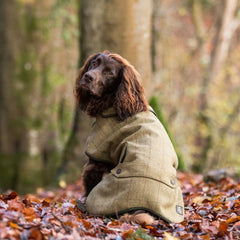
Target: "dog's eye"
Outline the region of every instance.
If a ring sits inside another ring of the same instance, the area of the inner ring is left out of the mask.
[[[105,76],[110,77],[114,75],[112,71],[110,70],[105,70],[103,73]]]
[[[97,67],[97,62],[95,61],[91,63],[91,67],[93,68]]]
[[[107,74],[108,76],[112,76],[113,74],[113,72],[112,71],[108,71]]]
[[[98,59],[94,60],[93,60],[90,65],[89,69],[93,69],[97,67],[98,67],[99,63],[100,65],[100,60]]]

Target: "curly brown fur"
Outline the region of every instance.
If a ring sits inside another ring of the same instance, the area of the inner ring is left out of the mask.
[[[127,213],[120,217],[120,222],[124,222],[131,223],[133,222],[142,225],[152,225],[154,221],[153,215],[152,217],[149,213],[142,211],[137,211],[132,214],[129,214]]]
[[[93,188],[101,181],[105,174],[109,173],[113,166],[109,164],[106,164],[89,159],[88,163],[86,163],[83,170],[82,179],[85,192],[84,194],[85,196],[83,197],[87,197]]]

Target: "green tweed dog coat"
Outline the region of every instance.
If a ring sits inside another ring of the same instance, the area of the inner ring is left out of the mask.
[[[91,214],[98,215],[115,215],[134,210],[144,209],[150,212],[169,222],[181,222],[184,218],[184,208],[182,194],[179,184],[176,177],[176,169],[178,164],[178,160],[175,151],[169,138],[164,128],[151,109],[148,111],[139,113],[122,121],[117,120],[114,109],[110,108],[97,118],[87,141],[86,154],[89,157],[97,161],[113,163],[116,167],[112,169],[110,174],[105,177],[101,182],[94,187],[88,196],[86,202],[87,211]]]

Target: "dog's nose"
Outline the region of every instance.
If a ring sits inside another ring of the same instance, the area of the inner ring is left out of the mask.
[[[85,73],[84,78],[84,79],[87,83],[91,83],[89,82],[93,81],[93,78],[91,74],[89,73]]]

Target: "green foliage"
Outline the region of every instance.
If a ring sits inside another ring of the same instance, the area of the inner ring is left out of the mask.
[[[136,231],[131,234],[129,238],[126,239],[131,240],[140,239],[145,240],[152,240],[155,238],[151,235],[147,234],[145,230],[140,227],[136,230]]]
[[[19,57],[18,64],[18,69],[17,78],[18,82],[16,84],[17,89],[20,90],[20,94],[21,94],[21,90],[25,92],[25,93],[29,93],[31,92],[35,82],[38,72],[35,66],[34,66],[36,62],[37,58],[36,54],[34,51],[34,50],[25,51],[25,49],[24,48]]]
[[[77,37],[79,33],[76,29],[71,26],[76,24],[78,20],[78,16],[74,13],[73,13],[67,9],[72,6],[76,0],[57,0],[52,9],[51,16],[52,19],[55,20],[55,24],[57,27],[62,29],[62,37],[65,41],[66,46],[71,46],[71,41],[73,37]],[[63,21],[57,21],[60,17],[62,20]]]
[[[182,156],[177,146],[177,145],[170,132],[167,122],[166,122],[164,117],[160,106],[158,102],[158,100],[156,96],[153,96],[150,100],[149,104],[150,104],[151,108],[152,107],[161,123],[162,123],[173,145],[177,154],[179,163],[178,165],[178,169],[181,170],[186,170],[186,167],[182,158]]]
[[[13,156],[5,155],[7,154],[0,153],[0,160],[1,158],[0,165],[0,174],[1,178],[0,187],[0,192],[4,192],[2,191],[7,190],[6,187],[8,188],[12,185],[13,169],[14,169],[13,162],[12,160]]]
[[[151,98],[149,103],[151,107],[152,107],[156,114],[158,118],[165,128],[169,136],[170,134],[169,130],[168,128],[164,117],[160,106],[158,102],[158,100],[156,96],[152,96],[152,98]]]
[[[186,0],[188,1],[184,1],[183,4],[188,7],[189,7],[191,6],[193,1],[197,1],[201,2],[201,4],[203,8],[203,9],[207,10],[210,9],[216,5],[216,1],[214,0]]]
[[[57,0],[54,5],[53,8],[53,10],[65,8],[69,6],[71,4],[72,4],[73,1],[76,1],[74,0]]]

